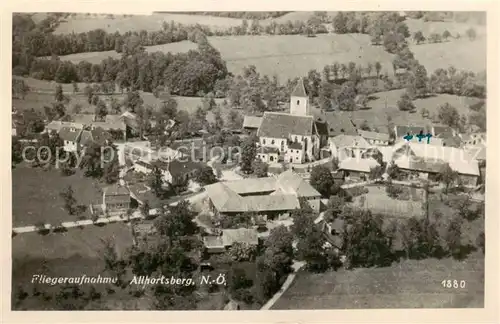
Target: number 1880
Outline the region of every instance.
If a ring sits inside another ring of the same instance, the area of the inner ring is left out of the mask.
[[[466,287],[466,281],[464,280],[459,280],[461,281],[455,280],[444,280],[440,283],[443,287],[444,288],[462,288],[462,289]]]

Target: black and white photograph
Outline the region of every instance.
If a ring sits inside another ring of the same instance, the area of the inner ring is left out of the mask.
[[[485,276],[487,152],[487,11],[320,11],[210,11],[209,5],[196,11],[156,11],[134,14],[99,12],[16,12],[12,13],[12,41],[11,82],[11,176],[12,203],[10,311],[121,311],[201,311],[485,308]]]

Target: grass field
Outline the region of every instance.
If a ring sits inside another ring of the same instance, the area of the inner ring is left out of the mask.
[[[89,226],[82,229],[77,228],[71,229],[64,233],[51,233],[47,235],[41,235],[37,233],[28,233],[15,236],[12,240],[12,286],[14,290],[20,285],[31,297],[24,300],[20,308],[30,310],[54,309],[54,300],[47,301],[40,297],[32,297],[32,291],[35,286],[39,291],[51,294],[59,291],[60,285],[53,286],[30,283],[34,274],[44,274],[50,277],[80,277],[84,274],[89,276],[105,275],[103,258],[104,244],[102,240],[110,240],[115,243],[116,250],[119,255],[132,245],[132,235],[129,227],[125,224],[115,223],[101,227]],[[131,300],[128,294],[118,290],[116,294],[108,294],[99,301],[108,306],[119,305],[118,310],[131,302],[140,303],[140,299]],[[98,291],[105,294],[103,285],[95,285]],[[87,291],[89,287],[85,285],[80,287],[83,291]]]
[[[30,88],[30,92],[26,95],[25,99],[21,99],[13,98],[12,103],[17,110],[33,109],[43,112],[44,106],[50,106],[54,101],[54,96],[57,83],[48,81],[38,80],[31,78],[27,78],[15,77],[21,79],[23,79]],[[82,92],[73,94],[73,88],[71,84],[62,84],[63,90],[65,94],[70,100],[67,106],[68,113],[72,113],[72,107],[76,104],[80,104],[82,108],[82,112],[94,113],[95,107],[88,104],[87,99]],[[193,114],[198,106],[202,106],[202,98],[196,97],[191,97],[173,96],[177,101],[179,110],[183,110]],[[145,104],[154,107],[158,107],[161,103],[161,98],[155,98],[152,93],[141,92],[141,96]],[[125,94],[117,93],[110,95],[101,95],[104,101],[108,101],[114,98],[120,102],[125,98]],[[208,121],[213,121],[213,113],[208,111],[207,116]],[[216,98],[215,102],[221,105],[224,99]],[[79,86],[81,92],[85,86],[85,83],[80,83]],[[224,116],[228,111],[222,111]]]
[[[19,166],[12,170],[12,192],[13,196],[12,213],[14,227],[23,226],[34,225],[40,222],[49,223],[53,225],[57,225],[61,222],[66,221],[73,221],[77,220],[77,215],[69,215],[63,207],[63,201],[59,194],[63,190],[70,184],[74,191],[77,203],[88,206],[89,203],[99,201],[102,197],[98,190],[101,186],[91,179],[83,177],[79,172],[71,176],[66,177],[61,175],[59,170],[54,169],[45,171],[40,168],[31,168],[23,166]]]
[[[420,30],[426,38],[433,33],[437,33],[442,35],[445,30],[449,31],[454,38],[458,32],[462,38],[466,36],[466,32],[470,27],[474,28],[478,36],[482,35],[486,35],[486,30],[485,26],[479,25],[473,21],[465,23],[458,22],[452,21],[429,21],[427,22],[422,19],[406,19],[405,22],[407,25],[411,34],[412,34]]]
[[[460,114],[464,114],[468,115],[470,112],[469,105],[479,101],[479,99],[445,94],[440,94],[427,98],[414,100],[414,104],[417,109],[415,113],[411,113],[406,111],[400,111],[397,106],[397,102],[405,90],[401,89],[376,93],[372,95],[374,99],[368,101],[367,105],[368,109],[366,109],[350,112],[345,112],[341,111],[338,113],[348,115],[359,126],[365,119],[371,127],[377,127],[381,131],[387,131],[387,116],[391,116],[393,123],[397,125],[424,125],[433,123],[430,119],[423,118],[421,114],[421,109],[425,108],[429,110],[430,114],[437,114],[439,106],[448,102],[458,110]],[[387,101],[387,109],[386,106],[386,99]]]
[[[315,274],[304,272],[299,273],[291,286],[276,303],[272,309],[277,310],[304,309],[401,308],[447,308],[484,307],[484,257],[480,252],[476,252],[464,261],[427,259],[421,261],[407,260],[385,268],[371,268],[333,271],[320,274]],[[467,283],[464,289],[443,288],[441,284],[442,280],[463,280]]]
[[[205,25],[215,29],[227,28],[241,25],[242,20],[233,18],[182,14],[160,13],[156,13],[149,15],[142,15],[126,16],[116,15],[112,18],[105,15],[93,16],[88,16],[84,14],[78,14],[67,18],[55,30],[54,34],[66,34],[74,32],[76,33],[85,32],[96,29],[102,29],[109,33],[113,33],[117,31],[123,33],[130,31],[139,31],[143,30],[152,31],[159,31],[162,27],[162,23],[174,21],[177,23],[192,25],[196,24]]]

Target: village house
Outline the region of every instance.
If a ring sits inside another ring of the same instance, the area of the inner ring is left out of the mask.
[[[205,165],[199,162],[186,161],[182,161],[175,159],[168,161],[161,160],[147,161],[143,159],[138,159],[133,166],[134,171],[139,172],[146,174],[150,174],[155,168],[159,169],[163,177],[163,180],[169,183],[172,183],[174,179],[187,181],[192,178],[195,172],[199,169]]]
[[[339,159],[347,157],[360,157],[367,149],[371,147],[367,140],[362,137],[358,135],[357,136],[341,134],[337,136],[329,138],[329,145],[332,156],[339,158]]]
[[[336,112],[320,112],[315,114],[315,121],[319,129],[325,128],[328,137],[331,138],[340,135],[350,135],[354,136],[358,135],[356,127],[354,123],[346,115]]]
[[[365,139],[369,144],[374,145],[378,145],[385,146],[389,145],[390,139],[390,138],[389,134],[385,133],[376,132],[370,131],[358,130],[359,135]]]
[[[219,235],[208,235],[203,237],[203,242],[206,254],[224,253],[235,243],[245,244],[256,247],[259,243],[257,231],[255,229],[239,228],[237,229],[226,229],[220,230],[220,233],[215,233]]]
[[[257,116],[253,116],[247,115],[248,116],[244,116],[243,126],[243,130],[248,134],[256,134],[262,122],[262,117]]]
[[[480,175],[478,161],[474,160],[472,156],[465,150],[452,147],[430,145],[423,143],[401,143],[395,147],[393,157],[394,162],[400,169],[414,174],[420,178],[429,178],[434,179],[447,163],[450,168],[458,173],[461,183],[465,186],[471,187],[476,186]]]
[[[275,163],[279,161],[279,157],[280,153],[278,149],[273,147],[259,147],[257,150],[257,158],[266,163]]]
[[[208,204],[213,213],[217,215],[234,215],[247,212],[253,212],[265,215],[269,218],[273,218],[280,215],[289,213],[291,211],[300,208],[300,198],[304,198],[314,210],[319,211],[321,195],[307,182],[299,175],[291,170],[288,170],[275,177],[254,178],[216,183],[205,187],[208,197]]]
[[[126,211],[130,206],[130,194],[127,188],[118,184],[117,184],[104,188],[103,192],[103,196],[102,209],[105,213],[122,212]]]
[[[81,147],[80,148],[79,142],[81,134],[83,131],[83,126],[76,124],[68,126],[63,126],[58,130],[58,134],[62,141],[63,141],[64,145],[63,149],[67,152],[75,152],[79,151]]]
[[[343,172],[345,178],[353,180],[362,180],[364,181],[368,179],[371,169],[381,165],[375,159],[371,158],[361,158],[355,157],[357,158],[347,158],[340,161],[338,171]]]

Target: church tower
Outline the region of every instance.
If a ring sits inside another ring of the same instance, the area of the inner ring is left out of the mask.
[[[302,116],[306,116],[310,115],[309,98],[306,93],[304,85],[304,81],[301,77],[291,94],[290,101],[290,114],[295,115]]]

